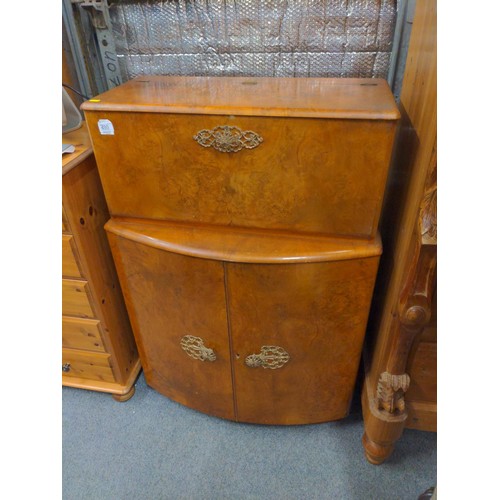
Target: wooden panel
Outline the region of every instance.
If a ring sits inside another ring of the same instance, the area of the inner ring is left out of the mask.
[[[137,343],[147,383],[159,392],[184,405],[220,417],[234,419],[234,413],[228,339],[228,332],[225,302],[223,267],[221,263],[172,254],[109,234],[110,241]],[[181,339],[188,334],[202,339],[205,346],[215,352],[216,360],[212,362],[193,359],[181,347]]]
[[[82,110],[114,110],[135,112],[177,113],[227,115],[240,115],[330,118],[389,120],[398,119],[399,114],[389,87],[384,79],[336,78],[303,78],[285,77],[279,78],[257,77],[212,77],[156,76],[149,75],[136,78],[83,104]]]
[[[86,114],[102,182],[111,215],[251,227],[303,231],[374,238],[376,233],[395,128],[395,122],[360,120],[322,120],[229,116],[172,115],[167,114],[95,112]],[[245,131],[254,131],[264,139],[256,149],[244,149],[235,153],[225,153],[198,144],[192,137],[201,130],[214,128],[220,125],[236,126]],[[100,135],[96,122],[103,118],[109,119],[114,125],[115,135]]]
[[[419,341],[416,346],[415,351],[408,364],[408,372],[411,382],[405,398],[408,401],[416,401],[437,402],[437,343]]]
[[[109,354],[93,353],[63,348],[62,353],[62,365],[70,364],[69,371],[63,372],[65,377],[75,377],[93,380],[98,380],[106,382],[115,382],[109,362]]]
[[[286,265],[263,265],[227,264],[229,306],[234,355],[234,377],[237,408],[238,421],[271,424],[298,424],[320,422],[339,419],[347,415],[357,373],[372,290],[379,258],[370,258],[340,262]],[[246,356],[260,353],[261,346],[282,346],[291,358],[281,369],[250,368],[245,363]]]
[[[65,277],[73,277],[77,278],[82,277],[76,258],[74,250],[74,244],[72,235],[68,235],[62,234],[62,275]]]
[[[65,233],[69,233],[70,231],[70,229],[66,214],[65,213],[64,207],[62,205],[62,232]]]
[[[100,321],[91,319],[85,319],[69,317],[62,317],[62,345],[67,348],[82,349],[92,351],[104,352],[105,351],[98,325]]]
[[[431,432],[437,432],[437,403],[416,401],[409,401],[407,404],[407,409],[408,417],[405,423],[407,428]]]
[[[90,302],[88,294],[88,286],[87,281],[79,280],[62,279],[62,312],[64,315],[75,316],[86,318],[92,318],[94,315]]]

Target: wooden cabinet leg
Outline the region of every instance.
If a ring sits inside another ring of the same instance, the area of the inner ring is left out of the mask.
[[[364,447],[365,453],[366,458],[371,464],[378,465],[384,462],[392,453],[394,448],[394,444],[389,445],[385,445],[379,444],[369,439],[365,432],[362,438],[362,442]]]
[[[362,407],[365,431],[362,438],[366,458],[371,464],[378,465],[382,463],[390,457],[394,449],[395,444],[402,434],[407,416],[405,412],[397,414],[391,414],[385,411],[378,409],[371,385],[371,381],[369,375],[367,374],[363,388],[362,395]]]
[[[119,402],[125,402],[132,398],[135,393],[135,386],[132,386],[128,392],[124,394],[114,394],[112,395],[113,399]]]

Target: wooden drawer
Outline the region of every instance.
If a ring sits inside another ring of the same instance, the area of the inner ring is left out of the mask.
[[[67,348],[80,349],[100,352],[104,352],[105,350],[99,329],[99,321],[98,320],[69,317],[62,317],[62,345]]]
[[[94,313],[90,304],[88,285],[87,281],[80,280],[62,279],[62,315],[76,316],[86,318],[90,318],[94,317]]]
[[[109,363],[109,355],[102,353],[92,353],[62,348],[62,359],[63,375],[69,377],[73,377],[106,382],[115,382],[112,370]]]
[[[368,120],[339,120],[272,117],[178,115],[167,114],[99,112],[87,114],[89,129],[92,135],[99,171],[111,214],[121,216],[322,233],[373,238],[376,232],[391,152],[395,122]],[[256,148],[226,153],[199,144],[193,137],[202,130],[213,130],[220,126],[232,126],[244,131],[253,131],[264,139]],[[97,121],[101,119],[109,119],[114,125],[115,135],[99,135]]]
[[[83,276],[80,271],[79,267],[75,253],[74,246],[74,239],[72,235],[68,234],[62,234],[62,273],[63,277],[73,277],[78,278]]]

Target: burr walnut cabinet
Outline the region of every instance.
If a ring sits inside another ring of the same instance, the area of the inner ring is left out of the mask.
[[[74,153],[63,155],[62,166],[62,370],[62,385],[111,393],[116,400],[125,401],[134,395],[134,384],[140,368],[138,354],[103,225],[109,217],[86,126],[63,135],[63,142],[75,145]]]
[[[210,414],[237,421],[270,424],[302,424],[340,419],[348,413],[357,373],[375,278],[382,248],[377,228],[396,123],[400,115],[384,80],[292,78],[152,77],[138,77],[83,104],[111,217],[106,228],[148,385],[175,401]]]

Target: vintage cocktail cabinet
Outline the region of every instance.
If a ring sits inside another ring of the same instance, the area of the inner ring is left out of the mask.
[[[84,109],[111,218],[106,228],[148,384],[173,400],[206,413],[237,421],[267,424],[303,424],[341,419],[348,413],[359,363],[373,288],[382,247],[377,229],[396,125],[400,115],[386,81],[375,79],[176,77],[147,76],[134,79],[83,104]]]

